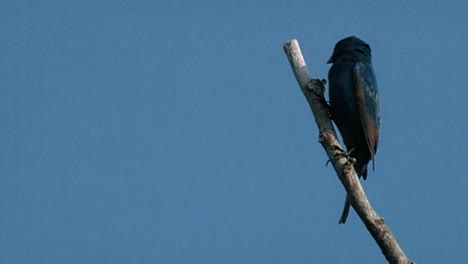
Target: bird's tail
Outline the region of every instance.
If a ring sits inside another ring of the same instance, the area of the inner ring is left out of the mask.
[[[346,221],[348,217],[350,210],[351,205],[350,202],[348,195],[346,195],[346,198],[342,214],[340,220],[339,219],[339,224],[343,224],[347,222]]]
[[[351,206],[350,200],[348,196],[349,195],[346,195],[346,199],[344,205],[343,211],[341,217],[339,221],[339,224],[345,224],[349,214]],[[358,175],[360,179],[361,177],[365,179],[367,178],[367,167],[368,159],[367,161],[363,163],[357,162],[354,167]]]

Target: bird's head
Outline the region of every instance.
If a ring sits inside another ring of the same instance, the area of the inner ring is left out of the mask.
[[[341,40],[336,44],[332,55],[327,63],[335,63],[341,61],[349,60],[360,61],[364,61],[371,60],[371,49],[369,45],[365,42],[358,38],[354,36],[350,36]]]

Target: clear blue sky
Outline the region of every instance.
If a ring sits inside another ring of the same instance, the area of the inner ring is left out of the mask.
[[[468,179],[466,165],[468,118],[468,34],[467,3],[430,1],[237,1],[118,1],[114,0],[58,1],[3,0],[0,4],[0,143],[0,263],[16,264],[43,263],[176,263],[386,263],[378,248],[353,211],[346,226],[337,225],[346,193],[331,167],[325,167],[326,156],[318,142],[318,132],[307,104],[294,78],[282,48],[287,40],[298,38],[313,76],[325,78],[329,67],[326,63],[336,42],[346,36],[357,35],[373,47],[373,60],[381,95],[383,129],[374,171],[363,184],[375,209],[388,223],[408,256],[419,263],[468,263]]]

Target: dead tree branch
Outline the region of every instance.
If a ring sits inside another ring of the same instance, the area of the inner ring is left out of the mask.
[[[350,198],[351,204],[382,251],[382,252],[390,264],[408,264],[413,262],[408,259],[398,244],[395,238],[386,224],[383,218],[380,218],[371,206],[365,194],[358,177],[353,167],[355,161],[353,158],[349,159],[342,156],[342,149],[331,121],[324,95],[325,87],[325,80],[312,79],[303,57],[297,40],[294,39],[284,45],[284,49],[299,85],[310,106],[315,118],[319,131],[319,141],[326,152],[338,176]]]

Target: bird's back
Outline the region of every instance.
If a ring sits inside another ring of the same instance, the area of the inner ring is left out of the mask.
[[[349,60],[334,63],[330,69],[328,78],[329,80],[329,93],[330,107],[332,118],[338,129],[348,150],[354,149],[351,156],[356,158],[355,170],[360,176],[367,177],[367,165],[371,158],[368,147],[356,98],[356,88],[354,82],[354,69],[356,62]]]

